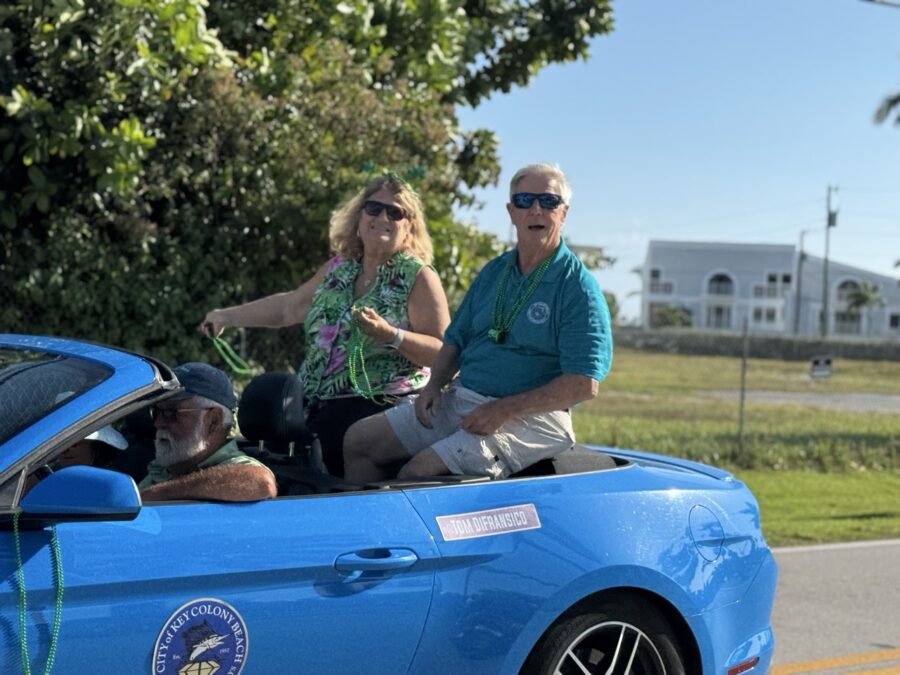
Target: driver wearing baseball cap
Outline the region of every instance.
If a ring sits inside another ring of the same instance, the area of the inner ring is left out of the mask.
[[[190,500],[253,501],[276,497],[276,484],[274,475],[264,464],[242,452],[234,439],[229,439],[237,400],[227,374],[208,364],[191,361],[172,369],[183,387],[182,392],[153,406],[151,411],[156,429],[155,448],[157,457],[148,465],[148,476],[139,484],[143,501]]]

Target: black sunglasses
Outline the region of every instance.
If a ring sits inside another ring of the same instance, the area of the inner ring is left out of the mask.
[[[522,192],[513,194],[511,198],[511,202],[516,208],[523,209],[530,209],[536,199],[542,209],[553,210],[560,206],[563,202],[562,196],[550,193],[539,193]]]
[[[363,210],[369,215],[375,217],[381,214],[382,210],[386,210],[388,218],[393,221],[399,221],[404,219],[408,216],[403,208],[373,200],[368,200],[363,203]]]
[[[169,422],[173,422],[177,421],[179,413],[188,411],[207,410],[212,409],[209,407],[184,407],[180,408],[172,407],[162,407],[152,406],[150,409],[150,415],[153,420],[160,419]]]

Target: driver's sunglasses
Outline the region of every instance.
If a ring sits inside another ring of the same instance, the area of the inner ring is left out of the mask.
[[[150,415],[153,420],[160,419],[167,422],[176,422],[178,418],[179,413],[189,411],[208,410],[212,408],[208,407],[183,407],[179,408],[175,407],[162,407],[152,406],[150,409]]]
[[[558,195],[550,193],[540,193],[520,192],[512,195],[511,200],[514,207],[521,209],[527,209],[531,208],[535,200],[537,200],[541,208],[547,210],[553,210],[560,206],[563,202],[563,198]]]
[[[373,200],[366,200],[363,204],[363,210],[370,216],[376,217],[384,210],[386,210],[388,218],[393,221],[399,221],[404,219],[408,216],[403,208]]]

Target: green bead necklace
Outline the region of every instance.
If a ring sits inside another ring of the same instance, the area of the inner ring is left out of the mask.
[[[375,402],[377,393],[372,387],[365,365],[365,359],[364,355],[368,340],[354,324],[351,330],[351,336],[348,346],[347,354],[349,377],[354,391],[363,398]]]
[[[492,318],[492,326],[488,333],[488,337],[498,343],[503,343],[516,317],[530,298],[560,248],[559,247],[544,259],[533,273],[532,280],[525,293],[521,294],[507,316],[503,317],[503,308],[505,304],[506,286],[511,269],[516,262],[517,256],[511,257],[505,269],[499,285],[495,300]]]
[[[365,352],[367,347],[374,342],[361,331],[354,317],[351,321],[351,332],[347,349],[347,357],[349,377],[353,390],[360,396],[375,403],[379,403],[378,397],[384,394],[383,386],[372,387],[365,365]]]
[[[31,675],[30,661],[28,656],[27,639],[27,598],[21,550],[19,520],[20,512],[16,512],[13,517],[14,541],[18,598],[19,645],[24,675]],[[56,590],[53,622],[50,637],[50,645],[43,675],[49,675],[53,668],[60,630],[64,588],[63,570],[59,542],[55,524],[51,529],[51,549]]]

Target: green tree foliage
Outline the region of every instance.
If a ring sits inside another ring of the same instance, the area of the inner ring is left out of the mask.
[[[349,47],[350,57],[369,71],[373,87],[390,90],[401,84],[438,93],[443,103],[475,105],[495,91],[509,91],[513,85],[526,85],[544,65],[587,57],[590,38],[612,31],[612,13],[607,0],[525,0],[517,3],[506,0],[349,0],[294,3],[277,0],[222,0],[210,6],[223,41],[243,53],[258,52],[275,59],[280,54],[299,54],[314,63],[323,44],[336,39]]]
[[[877,284],[867,281],[863,281],[847,294],[847,310],[853,314],[866,313],[867,321],[871,325],[871,310],[875,307],[880,307],[885,305],[885,299],[880,295],[880,290]]]
[[[680,306],[658,305],[653,305],[650,309],[650,328],[687,328],[693,325],[691,312],[686,308]]]
[[[383,166],[405,173],[421,192],[436,245],[436,265],[454,304],[483,263],[500,249],[497,240],[453,219],[453,207],[474,203],[473,189],[497,182],[497,140],[489,130],[461,131],[453,107],[526,82],[546,63],[585,57],[589,38],[612,28],[607,1],[466,2],[229,0],[207,4],[204,0],[22,0],[0,5],[0,329],[78,336],[149,352],[171,361],[214,357],[194,329],[207,309],[295,287],[328,256],[327,228],[330,211]],[[270,367],[294,366],[302,355],[297,331],[248,331],[244,347],[249,357]]]
[[[603,291],[603,293],[609,309],[611,320],[613,325],[618,325],[619,319],[620,307],[616,296],[611,292],[607,291]]]

